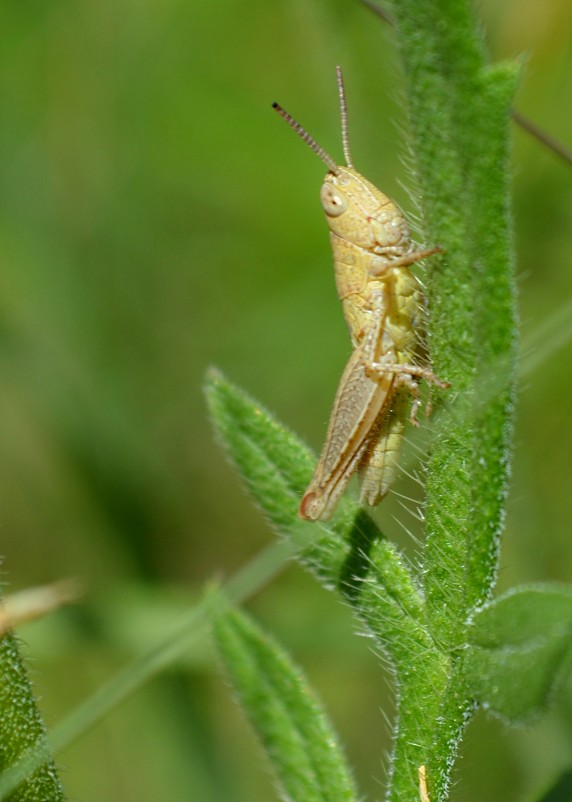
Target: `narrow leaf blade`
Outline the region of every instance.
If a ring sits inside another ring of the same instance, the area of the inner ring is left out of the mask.
[[[278,529],[283,533],[289,533],[294,525],[299,527],[298,507],[303,493],[311,479],[315,464],[315,458],[311,451],[292,433],[283,426],[261,405],[242,390],[230,382],[218,370],[210,369],[207,375],[205,390],[210,413],[218,435],[223,445],[258,504]],[[334,530],[345,529],[359,511],[359,504],[347,498],[340,501],[339,510],[329,524],[317,526]]]
[[[301,520],[298,515],[298,505],[313,473],[316,458],[295,436],[279,423],[257,402],[229,381],[218,371],[212,369],[208,373],[205,388],[209,410],[220,440],[256,502],[282,536],[286,537],[302,554],[302,558],[327,586],[337,586],[357,541],[361,553],[367,553],[369,543],[380,534],[370,518],[360,511],[359,505],[350,499],[342,499],[331,521],[310,523]]]
[[[248,616],[236,610],[226,610],[215,615],[214,632],[216,643],[232,685],[242,704],[269,757],[285,799],[309,802],[352,802],[357,796],[352,779],[332,728],[300,671],[275,641],[262,632]]]
[[[370,575],[372,550],[376,541],[383,553],[384,573],[371,575],[372,589],[392,605],[419,611],[418,593],[406,564],[396,547],[387,540],[367,513],[351,498],[342,498],[330,522],[307,523],[298,517],[298,506],[303,493],[312,476],[315,460],[310,451],[290,432],[282,426],[259,404],[242,390],[231,383],[218,371],[211,369],[208,374],[205,389],[210,412],[221,441],[255,500],[276,528],[297,550],[301,559],[328,588],[336,587],[357,609],[365,578]]]
[[[0,637],[0,719],[2,723],[2,736],[0,746],[0,799],[8,799],[12,802],[61,802],[64,798],[63,790],[53,762],[48,752],[45,728],[39,714],[28,677],[19,653],[17,641],[13,633],[9,632]]]

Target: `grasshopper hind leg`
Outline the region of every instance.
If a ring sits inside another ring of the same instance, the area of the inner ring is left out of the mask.
[[[365,451],[358,467],[358,473],[360,481],[360,502],[374,507],[384,498],[397,476],[399,458],[401,446],[410,404],[411,392],[406,386],[397,390],[392,401],[391,409],[382,411],[379,416],[373,428]]]

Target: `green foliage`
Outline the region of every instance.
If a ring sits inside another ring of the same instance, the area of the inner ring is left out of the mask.
[[[292,549],[282,542],[255,554],[268,535],[212,443],[200,390],[206,364],[220,364],[280,415],[317,447],[348,344],[335,294],[318,192],[323,166],[283,129],[268,107],[273,98],[284,102],[333,155],[341,156],[334,65],[343,65],[348,89],[352,143],[358,169],[409,210],[412,205],[402,181],[421,197],[428,180],[408,180],[401,161],[408,151],[394,38],[359,2],[333,0],[281,3],[224,4],[170,0],[165,3],[26,3],[10,0],[3,5],[0,80],[3,121],[1,135],[0,515],[4,574],[16,590],[68,575],[80,577],[88,591],[80,606],[23,627],[18,633],[32,657],[32,679],[46,716],[71,799],[136,799],[140,802],[266,799],[269,791],[245,743],[231,742],[233,719],[219,702],[220,684],[212,681],[202,615],[175,633],[182,612],[199,597],[205,577],[217,566],[239,566],[234,601],[244,603],[281,572]],[[504,587],[544,576],[567,577],[571,563],[569,471],[572,436],[569,420],[572,353],[556,353],[570,339],[571,306],[553,314],[572,293],[572,228],[565,217],[571,177],[567,167],[516,128],[515,133],[515,220],[518,228],[526,387],[519,399],[519,446],[501,578]],[[347,649],[338,634],[346,620],[343,609],[319,631],[297,619],[319,592],[295,571],[265,590],[299,660],[320,680],[321,656],[333,637],[332,678],[350,676],[332,711],[359,762],[365,796],[378,799],[379,753],[387,748],[387,730],[376,711],[388,682],[376,683],[367,644],[360,638]],[[568,33],[572,28],[572,4],[556,0],[527,5],[489,1],[478,8],[493,53],[526,53],[530,66],[516,107],[563,141],[572,141],[567,87],[572,80]],[[518,799],[526,786],[540,788],[567,765],[571,717],[565,698],[545,724],[503,742],[499,722],[478,722],[470,740],[457,794],[468,800],[482,799],[483,785],[496,783],[488,798]],[[330,584],[359,599],[349,577],[367,575],[370,524],[364,516],[359,531],[349,524],[322,556]],[[467,247],[463,232],[430,277],[442,287],[431,293],[433,320],[444,292],[440,327],[469,297],[463,259],[441,280],[450,259]],[[423,594],[406,595],[412,573],[400,570],[391,541],[373,543],[395,602],[383,594],[383,614],[395,629],[402,609],[415,611]],[[472,199],[447,160],[445,144],[434,140],[443,184],[457,182],[449,212]],[[444,244],[427,215],[449,208],[437,195],[422,201],[424,244]],[[399,503],[397,493],[376,513],[387,533]],[[478,398],[488,398],[503,371],[478,379]],[[350,720],[369,695],[373,699],[368,727]],[[442,4],[437,28],[422,35],[452,38]],[[437,115],[427,127],[451,135],[436,97]],[[440,364],[439,374],[456,382],[442,401],[453,404],[460,383]],[[462,330],[451,329],[462,355],[472,327]],[[322,537],[323,529],[299,530],[302,545]],[[163,610],[160,599],[174,592],[181,606]],[[425,45],[410,37],[404,59]],[[29,691],[10,698],[25,712]],[[124,596],[138,589],[137,615]],[[334,568],[345,553],[340,583]],[[161,732],[149,751],[149,732]],[[105,759],[111,743],[118,760]],[[191,663],[173,656],[192,652]]]
[[[488,604],[477,613],[468,634],[469,641],[464,668],[468,686],[473,696],[480,704],[513,722],[529,719],[544,710],[555,683],[562,675],[563,669],[569,667],[571,652],[572,618],[572,588],[560,586],[539,585],[514,589]]]
[[[283,537],[291,541],[301,559],[329,589],[335,587],[348,602],[391,661],[399,691],[400,712],[395,734],[391,799],[412,792],[418,766],[429,765],[435,798],[446,799],[449,775],[463,727],[479,705],[493,710],[511,720],[520,720],[543,708],[550,690],[569,658],[572,621],[572,590],[548,586],[517,589],[476,611],[468,628],[465,619],[455,623],[468,634],[449,649],[421,592],[421,577],[362,510],[349,500],[330,523],[305,524],[297,519],[296,501],[311,472],[307,449],[247,395],[214,370],[209,373],[206,389],[211,414],[221,439],[244,478],[254,498]],[[217,620],[216,634],[230,676],[283,781],[292,757],[286,739],[275,738],[281,666],[289,665],[285,657],[276,658],[276,645],[271,647],[237,614]],[[298,715],[313,717],[308,707],[298,706]],[[283,720],[281,727],[287,730],[295,725]],[[255,654],[264,651],[264,666]],[[257,646],[245,643],[250,637]]]
[[[470,712],[478,702],[515,719],[530,712],[543,701],[565,651],[566,627],[546,631],[544,639],[524,642],[521,648],[505,651],[511,639],[499,637],[496,650],[479,642],[479,623],[509,605],[500,603],[479,613],[473,625],[471,647],[464,650],[466,622],[474,609],[492,594],[508,477],[514,387],[515,319],[508,200],[508,113],[518,71],[516,66],[487,67],[467,4],[449,3],[446,9],[416,0],[395,4],[409,93],[412,131],[428,241],[438,241],[446,251],[440,269],[431,276],[432,356],[438,373],[452,380],[454,400],[439,427],[428,469],[427,535],[422,594],[416,577],[368,519],[347,502],[331,527],[320,525],[316,538],[300,552],[327,584],[338,586],[392,658],[400,688],[400,712],[392,771],[395,798],[408,791],[414,767],[428,762],[437,798],[445,797],[456,744]],[[258,502],[279,530],[290,536],[302,527],[295,517],[297,502],[312,473],[308,453],[244,395],[213,374],[208,389],[213,416],[225,443]],[[534,677],[526,669],[526,654],[533,650],[537,656]],[[513,636],[517,623],[515,615],[504,622]]]
[[[7,773],[15,768],[20,760],[24,761],[37,753],[45,755],[43,764],[30,773],[24,771],[22,775],[14,775],[10,778],[4,775],[0,784],[0,798],[14,802],[61,802],[64,798],[62,788],[53,763],[46,753],[46,736],[44,727],[39,715],[28,677],[19,654],[17,643],[12,633],[7,633],[0,638],[0,770]]]
[[[509,468],[515,369],[516,320],[508,194],[508,120],[518,72],[517,65],[488,66],[468,1],[399,0],[392,4],[403,60],[425,241],[442,245],[444,254],[429,281],[432,359],[437,374],[450,380],[453,388],[436,432],[428,465],[424,569],[418,576],[361,511],[346,505],[330,527],[315,526],[316,538],[301,549],[301,556],[328,585],[338,587],[390,657],[395,671],[400,707],[392,761],[390,798],[398,800],[414,793],[412,782],[421,763],[427,766],[431,793],[434,799],[446,799],[458,743],[469,716],[479,702],[491,704],[486,691],[498,682],[508,693],[514,671],[523,672],[522,659],[504,663],[489,653],[486,673],[484,656],[477,660],[477,643],[467,650],[467,622],[478,607],[491,596],[496,574]],[[222,438],[255,498],[283,535],[297,531],[296,503],[312,472],[308,454],[257,406],[213,373],[207,385],[211,411]],[[563,647],[550,636],[543,649],[541,685],[547,685]],[[497,693],[497,708],[515,709],[501,691]]]
[[[508,115],[518,77],[518,65],[488,66],[472,15],[472,3],[456,1],[401,0],[393,6],[404,68],[411,130],[425,239],[441,243],[445,253],[440,266],[429,276],[428,289],[431,320],[431,356],[436,372],[451,381],[455,407],[433,449],[428,470],[427,493],[426,592],[429,615],[437,617],[440,634],[453,646],[469,610],[488,596],[496,570],[499,538],[507,486],[514,386],[516,320],[508,192]],[[453,522],[459,537],[449,537]]]
[[[214,632],[217,644],[232,683],[266,749],[286,799],[314,802],[352,802],[358,798],[350,775],[330,724],[314,698],[301,672],[273,640],[261,631],[250,619],[240,612],[217,609],[222,600],[215,597]]]

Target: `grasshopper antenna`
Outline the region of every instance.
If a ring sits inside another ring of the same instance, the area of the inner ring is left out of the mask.
[[[343,151],[346,164],[349,168],[353,167],[349,143],[348,126],[348,118],[346,97],[342,70],[340,66],[337,66],[336,69],[338,90],[340,105],[341,119],[342,141]]]
[[[296,120],[276,102],[271,105],[278,113],[290,126],[302,140],[308,144],[310,148],[314,151],[325,164],[330,172],[336,175],[340,174],[340,169],[336,163],[332,158]]]

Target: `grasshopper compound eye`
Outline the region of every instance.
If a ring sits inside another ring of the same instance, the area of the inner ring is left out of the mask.
[[[347,210],[348,204],[346,199],[342,192],[327,183],[322,186],[320,198],[324,211],[329,217],[337,217],[344,213]]]

